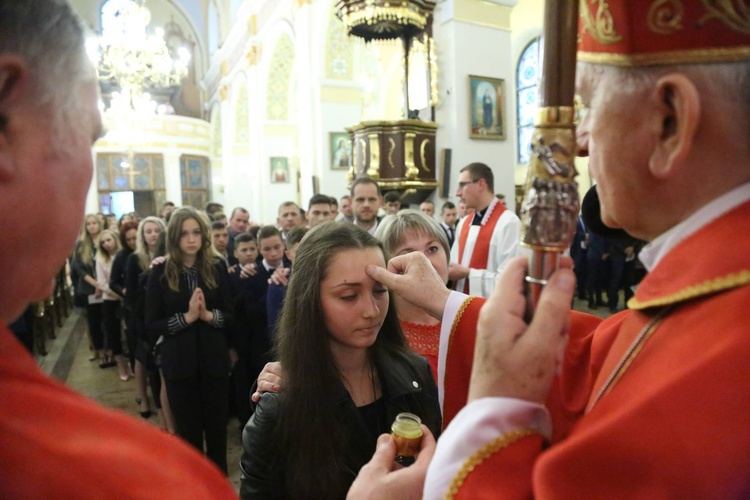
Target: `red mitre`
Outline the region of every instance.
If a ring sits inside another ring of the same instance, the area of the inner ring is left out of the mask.
[[[750,7],[746,0],[580,0],[578,61],[619,66],[636,66],[691,63],[726,62],[750,59]]]

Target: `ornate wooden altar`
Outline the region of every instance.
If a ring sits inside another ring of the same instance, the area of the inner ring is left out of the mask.
[[[438,125],[432,121],[424,121],[417,119],[405,119],[393,121],[366,121],[347,128],[352,143],[353,159],[348,178],[350,184],[356,177],[367,176],[377,180],[382,191],[398,191],[402,193],[402,202],[411,204],[422,202],[437,187],[435,138]],[[336,13],[345,25],[349,35],[363,38],[367,41],[389,39],[401,39],[403,43],[405,72],[404,91],[405,103],[404,116],[412,116],[416,111],[410,109],[408,92],[409,56],[412,40],[419,37],[430,38],[432,15],[436,0],[339,0],[336,6]],[[428,64],[432,64],[432,57],[428,57]],[[433,45],[426,42],[429,51]],[[434,121],[434,106],[431,114]]]
[[[377,180],[382,191],[398,190],[403,192],[402,201],[406,203],[418,203],[424,200],[438,185],[436,178],[435,138],[437,127],[436,123],[413,120],[369,121],[360,123],[347,129],[353,142],[353,164],[349,174],[349,180],[365,175]]]

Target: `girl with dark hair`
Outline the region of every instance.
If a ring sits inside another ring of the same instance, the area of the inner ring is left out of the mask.
[[[226,268],[212,250],[209,224],[206,217],[189,206],[173,211],[167,230],[165,262],[154,266],[147,284],[145,312],[146,332],[153,338],[163,336],[161,355],[161,367],[167,387],[167,394],[176,425],[177,434],[203,453],[205,439],[207,456],[226,474],[227,470],[227,439],[229,359],[226,336],[233,320]]]
[[[132,214],[123,214],[120,218],[118,224],[117,222],[117,227],[119,231],[122,231],[122,226],[125,224],[129,223],[134,222],[137,224],[137,218],[133,217]]]
[[[110,290],[122,297],[127,297],[127,288],[125,284],[125,275],[127,260],[130,255],[135,251],[136,247],[138,223],[133,222],[127,222],[122,225],[119,233],[120,249],[114,258],[111,269],[109,284]],[[133,377],[135,349],[135,332],[129,327],[128,310],[126,304],[121,304],[121,316],[124,316],[126,328],[126,335],[129,357],[129,365],[128,370],[129,377]]]
[[[418,415],[436,437],[440,433],[441,419],[437,391],[428,363],[408,349],[387,289],[364,272],[368,265],[385,266],[383,246],[368,233],[354,225],[342,222],[330,222],[313,228],[302,241],[296,255],[295,270],[289,284],[276,339],[278,357],[285,369],[284,392],[264,394],[256,411],[243,432],[242,480],[241,493],[242,498],[343,498],[359,470],[372,456],[379,435],[388,431],[398,412],[409,412]]]

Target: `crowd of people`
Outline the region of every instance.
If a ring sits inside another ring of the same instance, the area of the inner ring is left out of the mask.
[[[545,286],[532,319],[527,316],[525,289],[526,259],[518,243],[519,220],[494,193],[493,171],[483,163],[470,163],[459,172],[456,194],[463,206],[442,205],[438,224],[433,203],[385,215],[388,201],[373,178],[359,177],[340,201],[317,194],[304,211],[294,202],[281,203],[275,223],[257,226],[241,206],[227,214],[216,202],[200,209],[165,204],[159,216],[136,221],[88,214],[75,242],[93,165],[89,147],[101,134],[95,76],[86,56],[83,30],[66,3],[55,0],[0,0],[0,208],[1,273],[7,284],[0,289],[1,321],[11,323],[31,302],[49,295],[50,284],[69,252],[78,302],[86,310],[91,343],[101,367],[116,366],[123,382],[135,374],[139,412],[149,417],[147,387],[158,394],[165,425],[175,436],[98,405],[44,375],[4,325],[0,329],[0,387],[1,497],[18,498],[127,496],[221,498],[237,497],[225,478],[230,468],[241,467],[243,497],[380,498],[610,497],[745,498],[750,494],[747,362],[750,346],[743,306],[750,303],[750,259],[742,247],[750,219],[750,179],[747,111],[750,106],[750,40],[726,6],[684,1],[684,21],[650,36],[645,27],[646,3],[612,0],[606,4],[613,32],[645,39],[613,47],[582,24],[577,86],[586,111],[577,130],[578,147],[598,184],[602,222],[648,242],[639,255],[647,273],[624,311],[603,320],[571,309],[577,279],[566,257]],[[423,436],[414,462],[406,468],[395,461],[400,452],[388,432],[397,413],[409,412],[421,419]],[[242,463],[226,463],[227,427],[232,407],[243,429]],[[622,274],[640,244],[621,241],[611,273]],[[590,232],[576,243],[590,261],[615,253],[611,247],[599,255]],[[32,212],[21,222],[13,209],[23,204]],[[622,146],[630,134],[640,147]]]
[[[645,270],[638,259],[638,255],[645,242],[629,236],[613,238],[597,234],[587,228],[581,216],[577,220],[576,231],[570,249],[570,255],[574,262],[574,268],[577,280],[577,295],[580,300],[588,301],[588,308],[594,310],[600,307],[608,307],[610,313],[621,311],[620,304],[625,306],[634,294],[634,288],[645,275]],[[623,301],[619,301],[622,293]]]
[[[418,252],[424,255],[447,291],[452,286],[464,289],[471,273],[490,292],[506,261],[519,253],[518,219],[493,192],[493,173],[486,165],[474,163],[462,170],[456,195],[469,211],[459,219],[455,203],[445,202],[436,221],[434,203],[427,199],[412,211],[390,192],[382,196],[376,180],[359,177],[341,200],[342,213],[335,198],[319,193],[310,198],[306,211],[291,201],[280,203],[275,223],[259,226],[242,206],[225,213],[223,205],[213,202],[199,210],[166,202],[157,217],[124,217],[110,227],[115,218],[106,214],[87,214],[72,259],[78,304],[85,306],[92,349],[102,368],[117,365],[121,381],[136,376],[134,400],[143,418],[152,417],[150,401],[154,402],[162,428],[183,438],[227,473],[227,424],[233,414],[244,431],[243,494],[266,496],[282,487],[297,494],[308,485],[341,497],[374,450],[376,439],[401,410],[419,415],[435,438],[460,408],[462,395],[445,394],[446,374],[439,369],[443,323],[424,308],[378,286],[364,274],[367,263],[384,266],[389,259]],[[311,456],[291,453],[302,438],[335,423],[346,428],[349,424],[323,408],[335,409],[342,394],[348,394],[342,414],[359,413],[362,425],[343,433],[360,454],[352,457],[339,445],[326,450],[310,445]],[[270,396],[251,402],[253,388],[265,365],[276,361],[296,369],[285,371],[285,398]],[[369,311],[362,314],[373,338],[352,340],[345,324],[358,326],[351,309],[364,301]],[[312,450],[343,456],[349,474],[327,474]],[[404,405],[402,387],[407,381],[429,393]],[[468,251],[487,256],[485,261],[458,258],[462,242],[473,247]],[[322,352],[320,339],[340,328],[343,332]],[[329,280],[348,285],[325,300]],[[486,231],[503,245],[486,245],[482,220],[490,220]],[[426,373],[405,353],[409,351],[426,360]],[[278,422],[284,422],[285,433],[273,433]],[[330,402],[310,387],[324,388]],[[455,284],[449,277],[467,268]],[[361,350],[351,358],[352,343]],[[387,403],[397,393],[398,404]],[[345,273],[355,261],[351,277]],[[359,289],[368,281],[367,294]],[[291,470],[307,471],[298,477]]]

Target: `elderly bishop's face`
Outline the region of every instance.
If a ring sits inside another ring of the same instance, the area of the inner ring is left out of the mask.
[[[653,181],[648,178],[648,156],[653,147],[653,124],[649,124],[646,109],[648,92],[620,82],[610,74],[593,65],[579,64],[577,74],[577,90],[584,107],[584,115],[576,131],[580,156],[589,156],[589,169],[591,177],[596,182],[600,200],[602,221],[608,226],[615,228],[623,228],[634,235],[638,233],[639,221],[639,207],[645,206],[644,199],[647,194],[648,183]]]

